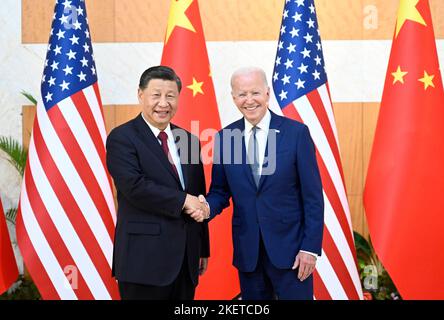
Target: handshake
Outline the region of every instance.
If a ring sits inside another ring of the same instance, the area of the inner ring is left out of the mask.
[[[187,214],[197,222],[203,222],[204,220],[209,218],[210,213],[210,209],[203,195],[199,195],[198,197],[187,194],[183,208],[185,213]]]

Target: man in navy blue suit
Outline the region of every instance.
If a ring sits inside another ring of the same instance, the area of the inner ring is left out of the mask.
[[[245,300],[282,299],[313,299],[313,275],[317,257],[322,253],[323,221],[324,210],[322,184],[316,160],[315,149],[307,126],[303,124],[278,115],[269,110],[270,91],[264,71],[258,68],[244,68],[235,72],[231,79],[233,101],[243,115],[243,118],[229,125],[216,135],[214,160],[210,190],[206,198],[210,211],[206,218],[212,219],[229,205],[230,198],[232,198],[234,207],[232,222],[232,231],[234,251],[233,264],[238,269],[242,296]],[[192,216],[196,219],[200,213],[196,212]],[[202,203],[204,198],[200,196]]]

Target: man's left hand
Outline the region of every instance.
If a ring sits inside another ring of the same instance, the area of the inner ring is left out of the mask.
[[[299,267],[298,277],[300,281],[303,281],[307,279],[313,272],[315,268],[316,262],[316,257],[308,253],[304,252],[299,252],[296,257],[295,260],[294,264],[292,268],[293,270]]]
[[[201,276],[206,272],[208,265],[208,258],[200,258],[199,265],[199,275]]]

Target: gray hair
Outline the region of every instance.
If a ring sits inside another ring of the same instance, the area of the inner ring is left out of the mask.
[[[264,83],[265,86],[268,87],[268,84],[266,75],[263,69],[256,67],[251,66],[249,67],[245,67],[237,69],[232,75],[231,78],[231,86],[233,89],[233,85],[234,79],[240,76],[244,75],[248,75],[254,73],[258,73],[262,76]]]

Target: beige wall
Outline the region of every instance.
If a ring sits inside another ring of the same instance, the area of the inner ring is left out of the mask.
[[[156,42],[163,41],[169,7],[169,0],[86,0],[92,38],[97,42]],[[199,3],[205,35],[208,41],[247,40],[275,40],[279,30],[284,2],[283,0],[201,0]],[[315,0],[322,38],[325,40],[392,39],[399,0]],[[22,43],[47,43],[51,22],[54,0],[22,0]],[[436,37],[440,39],[444,37],[444,0],[430,0]],[[371,13],[377,10],[378,22],[376,29],[365,26],[373,21]]]

